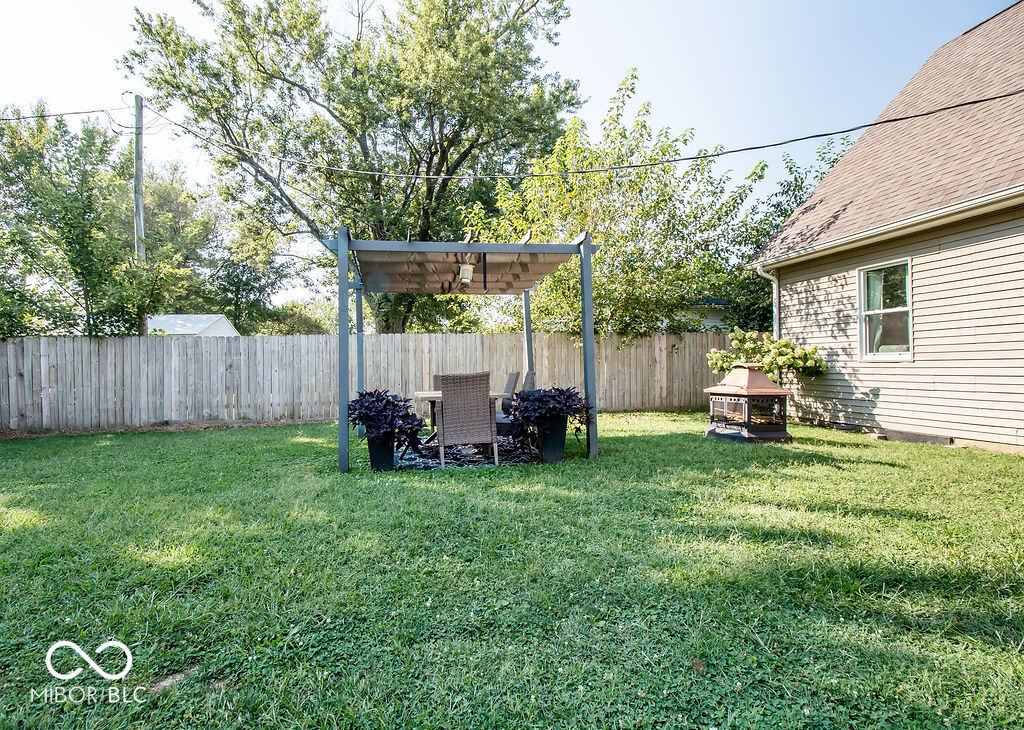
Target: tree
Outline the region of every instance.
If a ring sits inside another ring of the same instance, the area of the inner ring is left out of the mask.
[[[27,255],[17,236],[5,232],[0,235],[0,338],[44,335],[51,334],[68,334],[74,331],[76,316],[69,300],[53,289],[47,287],[38,274],[31,255]]]
[[[290,301],[270,310],[268,319],[259,326],[256,334],[267,335],[308,335],[337,333],[337,306],[325,300],[315,300],[308,302]]]
[[[554,41],[557,24],[567,15],[563,0],[401,0],[396,16],[371,23],[367,15],[370,3],[356,3],[357,32],[348,38],[337,33],[325,22],[323,6],[315,0],[222,0],[218,6],[199,4],[219,29],[216,41],[193,36],[167,15],[137,13],[138,46],[124,61],[157,92],[153,102],[163,109],[174,103],[184,108],[189,128],[216,159],[226,195],[284,235],[325,238],[342,219],[358,238],[443,240],[460,234],[460,206],[493,199],[492,182],[455,180],[459,175],[524,169],[530,159],[546,152],[562,130],[561,113],[579,104],[575,83],[544,72],[532,49],[538,40]],[[368,299],[379,332],[401,331],[417,319],[417,299],[407,295],[369,295]]]
[[[779,182],[774,192],[766,198],[754,203],[735,239],[736,257],[736,271],[731,278],[727,299],[729,303],[725,318],[726,325],[744,330],[764,331],[771,328],[773,317],[771,283],[744,267],[758,251],[772,239],[793,213],[807,198],[817,185],[839,161],[853,143],[848,136],[839,139],[829,138],[817,148],[814,161],[805,167],[801,167],[790,154],[782,154],[786,175]]]
[[[190,183],[180,163],[146,169],[144,179],[144,210],[147,254],[151,260],[172,255],[188,273],[180,281],[173,296],[162,303],[166,311],[177,310],[203,312],[207,290],[207,278],[216,266],[211,261],[219,247],[224,218],[228,217],[213,194]],[[132,190],[126,186],[120,204],[119,222],[120,234],[126,242],[134,237],[134,202]],[[125,147],[121,162],[127,179],[132,164],[130,147]]]
[[[270,298],[293,273],[293,265],[278,260],[282,239],[276,232],[248,219],[230,222],[230,215],[212,196],[189,185],[179,165],[145,171],[146,262],[135,260],[131,147],[117,148],[117,137],[87,120],[76,133],[61,119],[25,118],[0,125],[0,240],[4,246],[0,252],[0,335],[52,334],[122,335],[144,333],[147,315],[160,312],[225,312],[242,332],[253,330],[270,314]],[[5,116],[22,116],[14,109]]]
[[[46,119],[42,103],[35,108],[35,116],[0,122],[0,191],[0,230],[4,243],[4,278],[16,285],[13,294],[4,297],[4,319],[10,331],[80,332],[92,336],[142,332],[146,313],[163,304],[182,272],[173,256],[154,256],[150,262],[136,262],[129,238],[126,242],[118,225],[118,201],[130,192],[124,171],[117,162],[117,137],[88,119],[74,132],[62,118]],[[39,316],[26,318],[21,310],[39,303]],[[6,117],[23,117],[17,109],[3,111]]]
[[[471,302],[471,297],[460,295],[440,295],[431,297],[419,297],[414,300],[414,306],[409,315],[409,319],[403,330],[411,332],[430,332],[440,330],[452,333],[472,333],[482,331],[482,321],[476,303]]]
[[[205,310],[224,313],[242,335],[257,333],[265,323],[274,319],[271,299],[273,295],[282,289],[291,272],[291,266],[278,260],[275,255],[279,245],[279,237],[276,232],[263,229],[253,220],[238,221],[231,231],[227,231],[211,258],[212,270],[209,274]]]
[[[594,313],[596,330],[636,338],[656,332],[682,332],[698,325],[687,310],[706,297],[720,297],[732,270],[733,238],[744,222],[744,205],[756,182],[764,176],[765,164],[760,162],[739,184],[733,186],[728,175],[716,173],[713,159],[704,157],[686,165],[658,164],[662,160],[680,157],[693,137],[692,129],[675,136],[668,129],[654,130],[649,123],[650,107],[644,103],[630,123],[625,110],[635,94],[636,72],[631,71],[613,98],[598,141],[591,142],[584,122],[574,119],[550,155],[538,160],[531,170],[541,175],[527,179],[518,191],[506,185],[498,191],[498,215],[492,215],[479,203],[464,208],[465,223],[489,240],[516,240],[529,229],[537,240],[569,240],[587,230],[600,247],[594,258]],[[534,320],[539,328],[578,333],[581,327],[579,261],[573,259],[543,281],[532,298]],[[632,166],[623,170],[584,174],[561,174],[573,170],[611,167]],[[716,150],[698,150],[700,156]]]
[[[53,333],[68,334],[74,331],[77,318],[71,296],[62,289],[69,278],[54,247],[46,245],[40,236],[34,235],[31,187],[25,177],[29,169],[37,169],[45,146],[52,133],[47,124],[27,119],[0,122],[0,337],[30,336]],[[21,117],[20,110],[13,108],[3,108],[3,116]],[[43,112],[41,104],[35,111]]]

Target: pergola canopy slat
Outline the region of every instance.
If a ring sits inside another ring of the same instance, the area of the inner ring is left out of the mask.
[[[508,253],[461,253],[430,251],[390,250],[356,250],[353,254],[366,291],[383,293],[488,294],[520,295],[573,257],[577,253],[534,253],[530,252]],[[475,267],[472,279],[467,285],[461,282],[459,276],[460,264],[470,263]]]

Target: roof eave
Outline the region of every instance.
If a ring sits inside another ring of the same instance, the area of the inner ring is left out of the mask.
[[[1024,204],[1024,184],[1021,184],[888,223],[804,249],[791,255],[783,255],[766,259],[756,259],[747,265],[747,269],[764,268],[776,268],[781,265],[791,265],[829,254],[885,241],[957,222],[963,220],[1000,211]]]

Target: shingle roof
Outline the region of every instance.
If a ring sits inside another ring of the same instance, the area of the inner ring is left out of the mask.
[[[183,334],[188,335],[200,333],[220,320],[228,321],[225,316],[220,314],[172,314],[168,315],[153,315],[146,318],[149,330],[161,330],[169,335]]]
[[[1024,94],[944,112],[926,117],[869,128],[758,255],[753,263],[780,261],[870,229],[1019,185],[1024,182]],[[1024,88],[1024,0],[1011,6],[940,47],[880,115],[879,120],[912,114],[979,98],[994,96]]]

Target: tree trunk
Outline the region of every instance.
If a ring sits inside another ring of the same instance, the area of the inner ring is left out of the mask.
[[[370,300],[372,312],[377,332],[381,334],[400,334],[405,333],[415,304],[416,295],[404,294],[379,294]]]
[[[139,336],[148,336],[148,319],[145,306],[139,305],[136,310],[136,323]]]
[[[396,318],[375,319],[377,331],[381,334],[403,334],[405,331],[405,319],[401,317]]]

